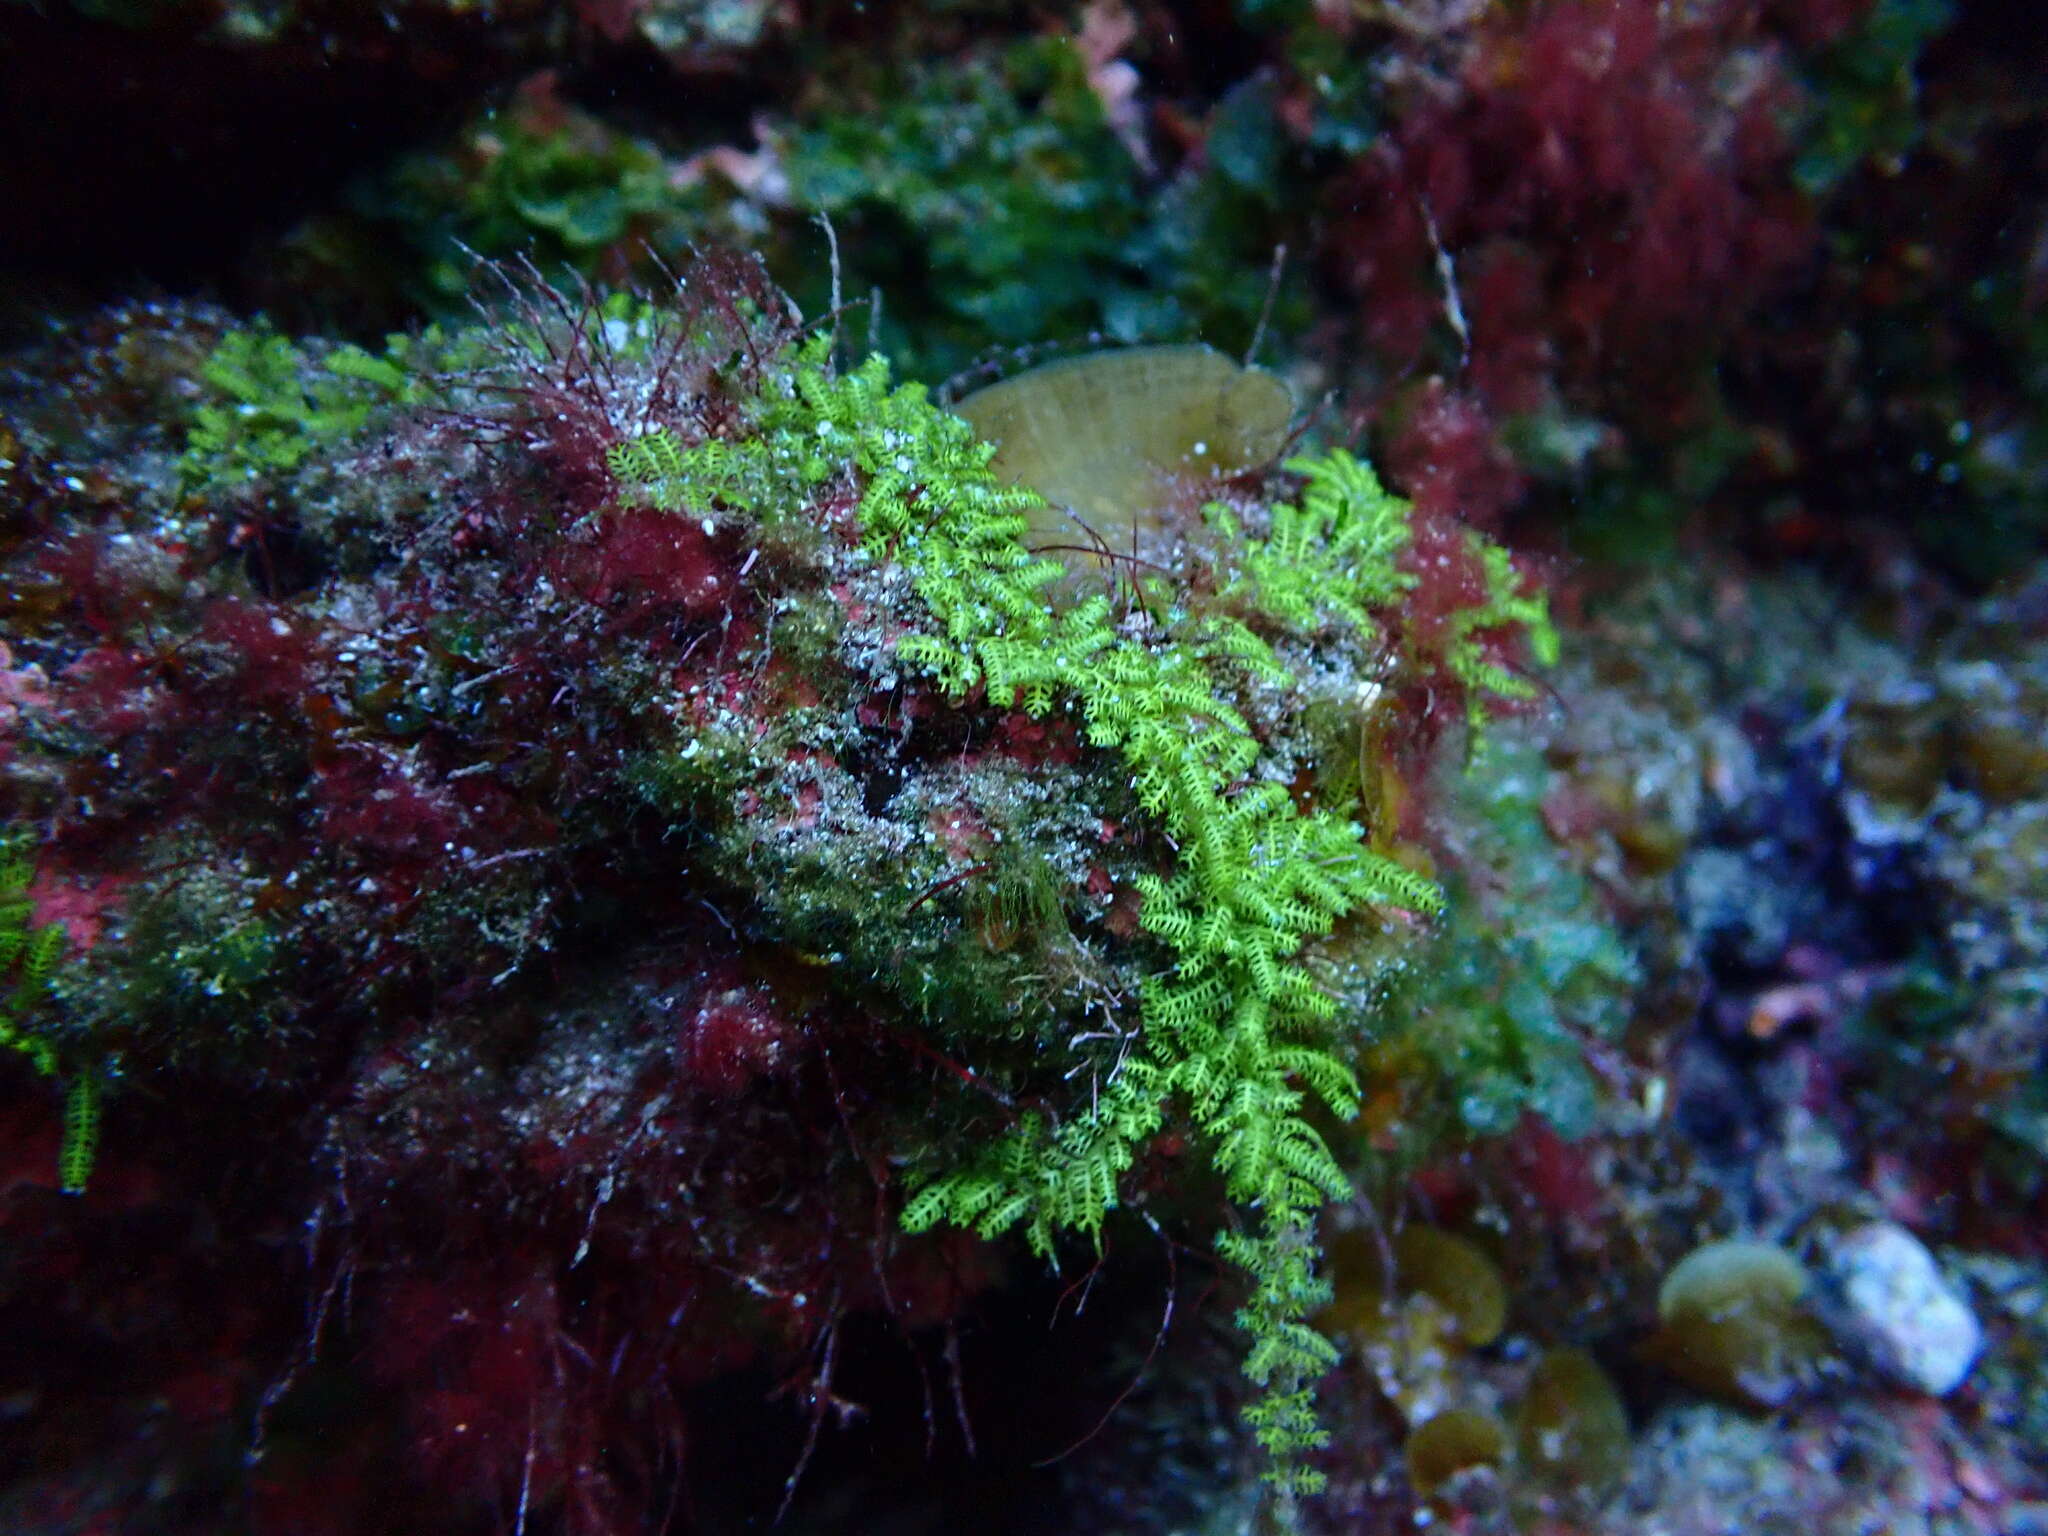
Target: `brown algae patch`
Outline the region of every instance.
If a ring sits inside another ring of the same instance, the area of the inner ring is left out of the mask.
[[[951,408],[998,448],[990,467],[1002,480],[1037,491],[1048,505],[1031,516],[1034,541],[1102,545],[1121,554],[1148,543],[1162,528],[1175,481],[1234,474],[1272,462],[1283,449],[1295,408],[1292,392],[1276,375],[1238,363],[1204,344],[1182,344],[1102,351],[1051,362],[974,392]]]

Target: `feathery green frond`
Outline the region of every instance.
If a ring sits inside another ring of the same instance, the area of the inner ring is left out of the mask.
[[[209,397],[197,405],[179,470],[191,484],[235,485],[291,471],[319,446],[362,429],[380,408],[424,399],[427,372],[438,365],[448,344],[436,328],[418,337],[391,334],[380,356],[353,344],[343,344],[318,357],[266,325],[226,331],[199,371]]]
[[[34,906],[28,894],[34,873],[33,841],[26,833],[12,832],[0,837],[0,979],[10,983],[0,1001],[0,1045],[24,1055],[39,1077],[65,1076],[61,1055],[37,1019],[47,1009],[50,976],[62,955],[65,933],[59,924],[32,925]],[[98,1109],[97,1080],[88,1069],[70,1073],[60,1164],[62,1187],[69,1193],[82,1193],[89,1176],[97,1137]]]
[[[68,1087],[59,1162],[61,1186],[66,1193],[82,1194],[88,1183],[97,1147],[99,1115],[99,1087],[97,1077],[89,1071],[82,1071],[73,1076]]]
[[[1542,667],[1556,664],[1559,641],[1542,594],[1530,590],[1513,565],[1509,551],[1474,534],[1467,534],[1472,552],[1482,563],[1487,587],[1486,602],[1453,615],[1444,660],[1446,668],[1466,690],[1468,714],[1475,728],[1480,724],[1488,697],[1522,701],[1536,696],[1537,688],[1528,678],[1513,673],[1489,657],[1480,638],[1493,631],[1518,630],[1525,635],[1532,659]]]
[[[1340,448],[1324,455],[1292,459],[1284,466],[1307,479],[1299,505],[1274,506],[1267,538],[1245,542],[1239,563],[1243,574],[1221,594],[1227,600],[1238,600],[1272,620],[1311,633],[1342,624],[1369,638],[1374,632],[1372,610],[1393,601],[1414,579],[1398,571],[1396,561],[1409,541],[1408,504],[1385,490],[1370,467]],[[1235,514],[1219,504],[1205,509],[1212,526],[1232,539],[1242,538]]]
[[[1211,607],[1170,635],[1119,629],[1103,597],[1061,605],[1047,595],[1063,568],[1020,544],[1036,496],[994,478],[989,448],[912,384],[892,388],[881,358],[836,375],[821,337],[797,352],[741,437],[685,445],[664,431],[613,447],[609,463],[625,498],[686,513],[724,507],[765,518],[796,510],[826,480],[850,477],[862,549],[908,574],[926,621],[896,642],[896,657],[957,699],[981,687],[992,707],[1073,716],[1090,746],[1119,756],[1140,805],[1173,837],[1180,863],[1170,874],[1139,875],[1140,921],[1170,962],[1140,988],[1141,1047],[1100,1078],[1086,1108],[1053,1125],[1033,1114],[953,1168],[918,1172],[900,1220],[912,1232],[949,1222],[988,1236],[1020,1224],[1034,1250],[1049,1256],[1063,1230],[1096,1239],[1126,1172],[1176,1108],[1207,1139],[1215,1165],[1252,1224],[1221,1239],[1222,1253],[1246,1272],[1247,1373],[1263,1391],[1245,1417],[1271,1458],[1271,1480],[1298,1493],[1317,1484],[1299,1458],[1321,1443],[1312,1392],[1335,1352],[1305,1321],[1329,1294],[1315,1272],[1317,1210],[1350,1192],[1343,1170],[1303,1112],[1306,1089],[1342,1117],[1356,1112],[1359,1083],[1327,1049],[1335,1005],[1302,962],[1303,950],[1347,914],[1373,904],[1436,911],[1435,885],[1370,848],[1357,824],[1324,811],[1302,811],[1281,784],[1249,777],[1262,745],[1225,688],[1247,679],[1283,688],[1293,681],[1271,644],[1231,613]],[[1210,506],[1210,525],[1243,548],[1220,604],[1309,638],[1349,629],[1363,646],[1377,639],[1376,615],[1414,583],[1396,567],[1409,538],[1407,504],[1384,491],[1369,466],[1341,451],[1289,462],[1305,481],[1300,504],[1272,507],[1267,537],[1246,542],[1234,512]],[[1513,694],[1486,665],[1475,635],[1505,624],[1526,624],[1542,652],[1548,621],[1489,551],[1490,601],[1458,633],[1451,668],[1474,688]]]

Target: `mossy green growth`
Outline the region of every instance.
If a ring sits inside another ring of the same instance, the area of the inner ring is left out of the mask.
[[[1406,504],[1385,491],[1370,468],[1340,448],[1320,457],[1291,459],[1286,467],[1308,478],[1301,504],[1272,507],[1269,532],[1265,539],[1246,540],[1237,515],[1220,503],[1205,507],[1205,517],[1218,532],[1243,546],[1239,577],[1221,594],[1280,624],[1310,633],[1343,626],[1367,636],[1375,630],[1371,611],[1390,603],[1415,583],[1413,577],[1396,569],[1395,561],[1409,542]]]
[[[809,40],[802,75],[812,82],[792,120],[764,119],[755,153],[701,155],[701,141],[641,134],[532,83],[428,150],[408,155],[353,186],[349,213],[312,221],[292,244],[327,280],[452,321],[471,296],[474,252],[499,261],[530,260],[543,274],[613,282],[704,244],[756,248],[807,313],[822,313],[834,297],[815,214],[829,214],[840,234],[843,300],[881,299],[872,335],[926,377],[945,377],[999,350],[1099,333],[1130,343],[1206,335],[1235,348],[1251,339],[1264,312],[1270,334],[1288,335],[1306,327],[1310,303],[1302,283],[1267,291],[1275,247],[1305,248],[1318,170],[1283,120],[1284,89],[1265,71],[1229,90],[1209,114],[1202,145],[1165,178],[1134,124],[1112,120],[1078,40],[1062,36],[989,36],[933,62],[928,27],[911,24],[895,42]],[[1354,154],[1368,141],[1348,105],[1370,82],[1338,49],[1300,67],[1330,114],[1344,107],[1345,133],[1313,147]],[[1304,39],[1328,30],[1304,21]]]
[[[1480,637],[1505,630],[1518,631],[1525,637],[1530,658],[1540,667],[1554,666],[1559,656],[1559,638],[1549,619],[1546,599],[1538,592],[1530,591],[1514,567],[1508,550],[1474,533],[1467,534],[1469,548],[1481,564],[1486,580],[1486,599],[1452,617],[1443,657],[1447,671],[1465,689],[1469,723],[1475,730],[1482,725],[1490,700],[1528,701],[1539,693],[1533,681],[1510,671],[1490,657]]]
[[[551,277],[566,272],[615,274],[645,263],[640,241],[673,253],[688,245],[689,207],[678,197],[673,166],[654,143],[612,126],[558,98],[551,90],[531,83],[504,106],[480,114],[440,147],[407,155],[379,177],[357,185],[351,200],[387,241],[400,247],[403,282],[430,312],[447,316],[466,308],[472,294],[475,253],[501,260],[526,259]]]
[[[1144,221],[1125,244],[1125,256],[1148,279],[1145,291],[1114,296],[1105,305],[1104,328],[1117,335],[1171,335],[1191,325],[1195,333],[1249,344],[1264,314],[1269,335],[1285,338],[1308,328],[1311,306],[1309,284],[1284,280],[1275,291],[1270,279],[1276,247],[1304,248],[1309,210],[1314,207],[1313,164],[1282,120],[1283,85],[1273,73],[1261,69],[1226,92],[1210,113],[1200,155],[1192,155],[1146,205]],[[1312,134],[1321,129],[1326,114],[1318,112]]]
[[[1584,1041],[1617,1037],[1640,979],[1637,961],[1590,883],[1559,852],[1543,821],[1543,801],[1552,781],[1538,745],[1513,726],[1491,733],[1486,749],[1445,792],[1441,815],[1446,840],[1458,846],[1458,876],[1448,882],[1446,922],[1414,951],[1384,1010],[1393,1025],[1375,1045],[1385,1060],[1426,1067],[1406,1077],[1394,1156],[1405,1164],[1431,1157],[1447,1142],[1505,1134],[1529,1111],[1541,1116],[1568,1138],[1592,1129],[1596,1092],[1584,1060]]]
[[[948,1167],[915,1168],[902,1222],[914,1231],[947,1221],[991,1236],[1019,1225],[1045,1256],[1063,1229],[1097,1238],[1126,1171],[1174,1112],[1198,1131],[1243,1219],[1218,1245],[1246,1275],[1247,1374],[1264,1390],[1245,1415],[1271,1459],[1267,1476],[1290,1496],[1321,1484],[1302,1456],[1325,1441],[1313,1408],[1314,1385],[1337,1354],[1306,1320],[1328,1300],[1315,1228],[1322,1203],[1350,1196],[1350,1183],[1306,1113],[1311,1094],[1343,1118],[1356,1113],[1359,1086],[1342,1056],[1337,1003],[1303,963],[1303,948],[1362,906],[1438,909],[1436,886],[1367,846],[1360,826],[1336,813],[1300,810],[1282,784],[1256,774],[1262,745],[1223,687],[1242,667],[1269,680],[1289,675],[1270,644],[1228,612],[1189,613],[1161,592],[1154,608],[1118,619],[1107,596],[1054,601],[1063,568],[1020,543],[1038,497],[991,474],[992,449],[912,383],[893,389],[882,358],[835,376],[820,338],[769,382],[747,436],[686,446],[665,432],[615,446],[610,464],[632,500],[693,513],[716,505],[774,519],[853,471],[859,489],[858,528],[868,558],[907,572],[925,621],[896,642],[895,655],[957,701],[1073,719],[1088,745],[1118,757],[1138,803],[1178,851],[1171,871],[1139,875],[1140,926],[1159,943],[1162,963],[1141,985],[1141,1039],[1077,1106],[1021,1116],[1009,1131]],[[1407,505],[1383,491],[1364,464],[1338,453],[1294,461],[1306,483],[1301,506],[1272,509],[1270,536],[1249,543],[1233,605],[1305,628],[1373,631],[1371,608],[1403,590],[1393,561],[1406,542]],[[1478,625],[1516,622],[1503,597]]]
[[[38,1026],[38,1016],[47,1012],[51,976],[63,954],[64,929],[55,923],[33,925],[33,905],[27,893],[35,871],[32,843],[27,836],[15,832],[0,839],[0,977],[13,980],[0,1006],[0,1046],[22,1054],[40,1077],[68,1077],[63,1143],[60,1152],[60,1177],[65,1192],[82,1193],[89,1178],[97,1139],[98,1081],[93,1068],[67,1067],[47,1031]]]
[[[134,1002],[146,1000],[146,1007],[133,1010],[157,1032],[191,1034],[225,1017],[269,1021],[265,992],[277,987],[285,945],[271,923],[243,909],[238,886],[215,881],[210,873],[186,886],[139,902],[131,922],[133,961],[125,980]]]
[[[441,344],[439,333],[389,336],[381,355],[347,343],[316,357],[289,338],[262,325],[226,332],[200,371],[212,397],[198,406],[179,469],[187,484],[224,489],[292,471],[318,447],[361,430],[380,408],[417,402],[425,395],[424,366]]]
[[[849,259],[847,297],[863,297],[874,284],[885,294],[888,344],[941,376],[963,366],[982,348],[1083,333],[1104,321],[1105,310],[1133,290],[1136,275],[1122,248],[1138,225],[1138,166],[1111,130],[1076,44],[1045,37],[977,53],[967,59],[862,81],[794,134],[786,152],[791,198],[799,206],[824,210],[842,223]],[[819,296],[798,290],[807,307]]]
[[[1815,97],[1805,125],[1795,173],[1802,187],[1815,194],[1827,194],[1869,159],[1895,163],[1911,151],[1920,139],[1923,123],[1915,69],[1922,51],[1954,22],[1957,8],[1948,0],[1879,0],[1846,37],[1824,51],[1808,76]]]
[[[240,1063],[304,1031],[300,930],[289,913],[259,910],[268,878],[199,837],[177,836],[150,845],[161,871],[123,885],[119,906],[88,954],[53,971],[44,986],[51,1038],[64,1062],[92,1061],[109,1082],[131,1061],[145,1061],[153,1069],[204,1070],[232,1059]]]
[[[878,286],[886,302],[880,339],[898,359],[931,377],[944,377],[993,350],[1095,333],[1132,343],[1202,334],[1239,346],[1257,329],[1275,245],[1300,242],[1306,182],[1278,113],[1278,91],[1262,78],[1230,92],[1212,114],[1204,149],[1149,198],[1143,152],[1110,120],[1081,47],[1069,37],[1037,37],[980,47],[940,66],[845,70],[847,84],[822,97],[783,143],[790,205],[828,212],[839,224],[846,258],[845,297],[858,300]],[[809,241],[800,262],[770,258],[809,311],[826,303]],[[1296,284],[1279,293],[1270,322],[1282,334],[1306,324],[1305,302]]]

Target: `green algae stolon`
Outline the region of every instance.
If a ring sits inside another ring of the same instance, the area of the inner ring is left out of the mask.
[[[1158,528],[1175,479],[1231,474],[1271,462],[1283,448],[1295,405],[1287,386],[1273,374],[1243,365],[1202,344],[1113,349],[1055,361],[976,391],[951,407],[998,450],[990,466],[1002,479],[1037,490],[1049,506],[1033,517],[1032,536],[1038,542],[1089,544],[1091,529],[1111,551],[1126,552]]]

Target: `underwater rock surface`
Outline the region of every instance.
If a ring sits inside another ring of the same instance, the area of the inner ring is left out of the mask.
[[[1952,0],[842,3],[838,0],[51,0],[0,7],[0,1257],[0,1528],[30,1532],[844,1532],[2014,1533],[2048,1528],[2048,119],[2036,17]]]

